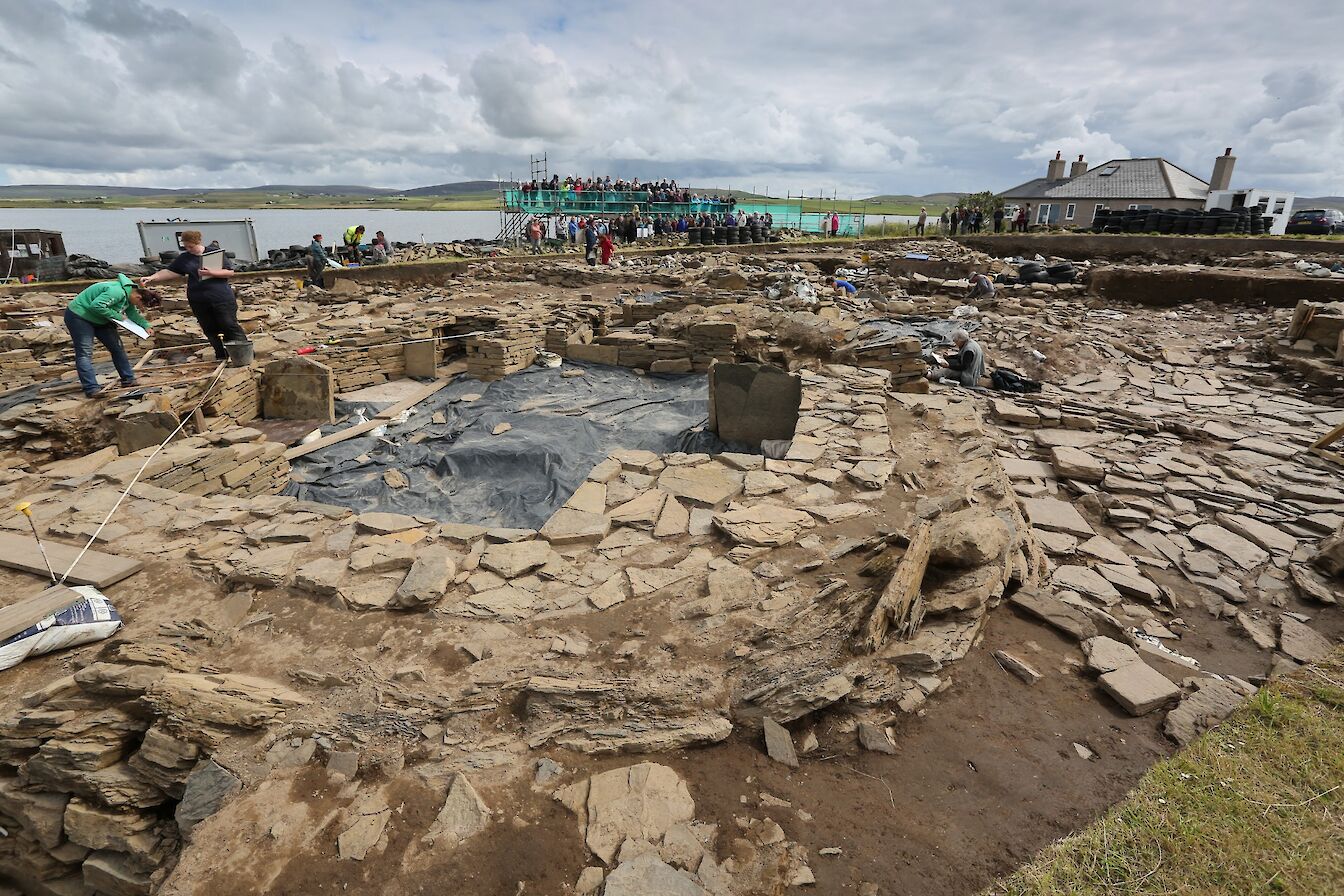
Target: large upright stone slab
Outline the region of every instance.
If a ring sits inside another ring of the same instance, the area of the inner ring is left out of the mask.
[[[165,397],[160,395],[148,397],[129,406],[118,417],[114,423],[114,430],[120,455],[125,456],[147,447],[159,445],[175,431],[179,424],[179,419],[172,411]]]
[[[335,382],[332,370],[325,365],[304,356],[273,361],[264,368],[261,381],[262,415],[268,419],[317,420],[334,423],[334,404]]]
[[[709,370],[709,428],[726,441],[757,446],[766,439],[792,440],[798,420],[802,391],[801,378],[771,365],[752,363],[744,364],[716,363]]]
[[[419,341],[407,342],[403,347],[403,357],[407,377],[435,379],[438,374],[438,364],[440,353],[437,340],[430,334],[422,333],[415,338]]]

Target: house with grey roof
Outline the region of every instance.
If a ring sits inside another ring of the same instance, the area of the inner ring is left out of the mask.
[[[1204,209],[1211,190],[1228,190],[1235,159],[1229,150],[1215,161],[1211,184],[1162,158],[1114,159],[1091,169],[1081,154],[1064,175],[1066,162],[1058,151],[1048,165],[1046,177],[1032,180],[1000,193],[1007,205],[1026,206],[1029,224],[1074,227],[1089,227],[1097,210],[1158,209]]]

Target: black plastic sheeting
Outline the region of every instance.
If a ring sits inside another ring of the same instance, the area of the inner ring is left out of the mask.
[[[703,428],[708,417],[708,387],[705,375],[637,375],[628,369],[566,362],[563,368],[532,368],[489,384],[472,378],[460,379],[417,406],[405,423],[389,423],[385,433],[356,437],[294,460],[290,485],[285,493],[305,499],[349,507],[361,512],[377,510],[480,525],[537,529],[572,495],[596,463],[618,449],[644,449],[658,453],[723,451],[729,447]],[[391,488],[382,475],[396,468],[411,481],[408,487]],[[586,375],[563,377],[563,371],[581,367]],[[513,428],[497,436],[491,433],[502,422]],[[483,396],[468,403],[459,400],[469,393]],[[444,424],[432,422],[436,413],[443,413]]]
[[[77,390],[53,396],[45,396],[40,393],[41,389],[76,382],[72,380],[62,384],[52,380],[32,384],[12,393],[0,397],[0,414],[20,405],[41,401],[52,401],[76,398],[82,398],[82,394]],[[104,387],[116,385],[116,375],[114,366],[110,360],[103,362],[95,362],[95,372]],[[4,384],[0,384],[1,391]]]
[[[969,333],[978,329],[979,324],[974,321],[940,318],[918,315],[906,315],[894,318],[872,318],[864,320],[856,332],[857,337],[842,348],[859,351],[894,344],[897,340],[914,336],[919,338],[924,352],[950,343],[949,334],[958,329],[964,329]]]

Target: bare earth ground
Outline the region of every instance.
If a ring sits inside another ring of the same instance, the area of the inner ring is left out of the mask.
[[[920,894],[976,893],[1051,842],[1096,820],[1175,746],[1162,732],[1163,712],[1132,718],[1085,673],[1077,641],[1026,617],[1005,602],[988,612],[982,641],[949,670],[944,687],[915,712],[894,715],[894,756],[859,749],[850,723],[838,714],[820,713],[791,725],[796,744],[814,732],[820,745],[793,770],[766,757],[760,737],[742,725],[722,744],[643,755],[594,756],[549,746],[523,752],[472,779],[495,818],[488,831],[453,850],[424,850],[418,841],[443,805],[446,774],[422,748],[371,723],[361,747],[360,793],[384,784],[392,813],[384,844],[360,861],[339,858],[337,845],[354,785],[314,764],[272,770],[263,756],[271,735],[240,734],[216,752],[253,786],[198,831],[163,892],[177,894],[251,893],[268,877],[267,893],[414,893],[545,894],[570,892],[584,867],[598,863],[583,847],[577,819],[552,796],[557,787],[646,760],[668,765],[686,782],[700,821],[717,825],[717,856],[747,866],[769,854],[744,834],[744,819],[772,819],[804,850],[816,881],[798,892]],[[430,686],[460,682],[470,665],[458,626],[434,614],[350,611],[289,588],[258,588],[245,614],[259,623],[239,626],[227,592],[184,564],[150,560],[144,573],[107,590],[128,624],[122,637],[141,636],[200,619],[207,634],[190,642],[212,671],[263,676],[298,688],[317,705],[290,718],[285,736],[304,738],[339,713],[362,714],[377,706],[394,670],[422,665]],[[1052,305],[1051,310],[1003,308],[985,315],[982,336],[1005,364],[1071,388],[1065,399],[1142,404],[1145,414],[1178,416],[1194,425],[1249,412],[1188,401],[1204,388],[1185,377],[1210,370],[1169,364],[1156,390],[1139,375],[1152,364],[1099,352],[1098,323]],[[1170,609],[1148,613],[1180,633],[1172,647],[1210,671],[1259,683],[1270,671],[1269,652],[1255,646],[1224,614],[1210,615],[1208,590],[1177,570],[1150,563],[1141,569],[1172,598]],[[659,598],[636,599],[565,621],[565,632],[586,637],[594,647],[583,665],[608,672],[628,668],[618,650],[632,636],[653,645],[678,634]],[[1188,334],[1197,331],[1206,345],[1239,338],[1273,325],[1267,314],[1182,308],[1178,325],[1162,312],[1133,307],[1112,330],[1138,344],[1191,345]],[[939,389],[920,413],[889,401],[888,418],[898,445],[896,476],[957,467],[956,441],[947,439]],[[877,528],[906,530],[915,519],[917,495],[892,487],[874,505],[878,513],[827,526],[826,538],[867,537]],[[30,660],[3,674],[7,695],[24,695],[91,661],[101,644]],[[1247,583],[1244,610],[1262,613],[1298,612],[1332,643],[1344,636],[1344,616],[1287,591],[1274,603]],[[526,712],[520,699],[470,721],[483,753],[509,747]],[[1289,393],[1279,371],[1220,363],[1213,375],[1222,395],[1235,383],[1253,397]],[[858,575],[868,557],[856,553],[794,577],[805,592],[820,587],[823,575],[845,577],[855,587],[878,586]],[[680,664],[715,663],[734,646],[716,635],[675,644]],[[1134,552],[1103,514],[1059,483],[1031,483],[1079,505],[1095,531]],[[986,428],[1002,457],[1024,451],[1033,431],[1002,420]],[[1247,424],[1246,434],[1299,443],[1308,424],[1289,419]],[[1114,468],[1147,461],[1158,445],[1097,446]],[[999,648],[1023,659],[1043,675],[1031,686],[1006,671],[992,654]],[[1217,463],[1227,445],[1200,437],[1173,446]],[[545,756],[565,769],[545,786],[532,784],[534,764]],[[19,594],[34,585],[30,576],[0,569],[0,589]],[[790,569],[809,555],[796,545],[772,551],[769,561]],[[533,292],[536,284],[509,282],[489,286],[498,301]],[[294,682],[296,668],[340,678],[335,687]],[[608,300],[622,287],[607,283],[575,289]],[[956,298],[919,298],[923,308],[951,309]],[[1047,368],[1026,360],[1034,346],[1051,356]],[[747,630],[725,630],[743,644]],[[780,882],[770,892],[796,891]]]

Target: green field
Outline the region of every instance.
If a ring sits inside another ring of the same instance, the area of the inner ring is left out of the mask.
[[[1122,803],[1087,829],[1046,849],[1037,859],[986,892],[997,896],[1128,896],[1284,894],[1335,896],[1344,892],[1344,651],[1341,647],[1332,656],[1262,690],[1226,722],[1172,758],[1155,765]]]
[[[0,208],[88,208],[101,209],[148,208],[257,209],[263,208],[294,209],[368,208],[419,211],[444,211],[499,210],[499,196],[491,191],[431,196],[414,196],[399,198],[389,196],[291,195],[249,191],[211,191],[198,194],[120,195],[110,192],[101,199],[33,198],[0,197]],[[868,215],[917,215],[922,204],[934,217],[952,200],[953,194],[936,194],[928,197],[884,196],[865,199],[802,199],[803,211],[809,213],[839,212],[843,214],[862,213]],[[743,201],[768,204],[798,204],[800,201],[757,196],[741,191],[715,191],[711,187],[695,190],[702,194],[732,195]]]

